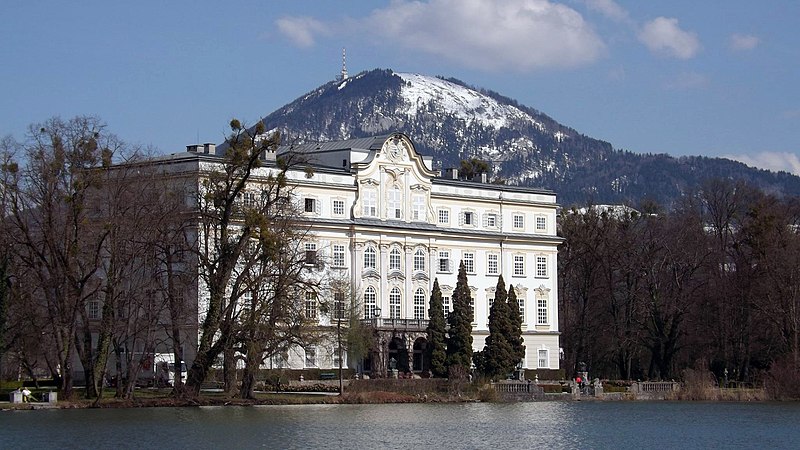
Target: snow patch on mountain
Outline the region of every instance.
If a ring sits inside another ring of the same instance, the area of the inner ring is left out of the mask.
[[[468,125],[476,122],[481,125],[497,129],[508,127],[511,121],[518,121],[529,122],[542,131],[543,125],[534,120],[530,115],[513,106],[501,104],[494,99],[479,92],[439,78],[424,75],[409,73],[394,73],[406,82],[402,86],[401,95],[407,105],[406,114],[410,116],[415,116],[431,104],[465,121]]]

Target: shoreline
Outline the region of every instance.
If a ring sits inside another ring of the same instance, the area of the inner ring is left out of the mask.
[[[485,400],[472,396],[444,396],[436,393],[416,395],[385,391],[345,393],[342,397],[336,393],[261,393],[262,398],[250,399],[229,398],[213,396],[201,396],[193,398],[153,397],[146,398],[124,399],[107,398],[99,402],[87,399],[63,400],[53,403],[40,402],[22,403],[0,402],[0,411],[16,411],[68,409],[168,408],[185,407],[224,406],[248,407],[253,406],[266,406],[338,404],[391,404],[414,403],[450,403],[454,404],[478,402],[489,403],[516,403],[515,401]],[[547,394],[544,399],[529,402],[550,402],[554,401],[581,402],[675,402],[764,403],[785,401],[769,399],[762,395],[704,396],[692,396],[683,394],[658,398],[651,397],[637,398],[627,393],[611,393],[601,396],[574,396],[570,394]]]

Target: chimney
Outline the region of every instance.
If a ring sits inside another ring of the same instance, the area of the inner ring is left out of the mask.
[[[458,169],[456,168],[452,168],[450,169],[451,173],[451,178],[454,180],[458,180],[459,178]]]
[[[196,145],[187,145],[186,148],[187,152],[189,152],[196,153],[198,150],[198,145],[194,144]]]
[[[481,172],[481,183],[487,183],[487,177],[488,179],[487,173],[483,172],[482,174]]]
[[[203,145],[203,152],[207,154],[215,154],[215,144],[211,143],[206,143],[204,144]]]

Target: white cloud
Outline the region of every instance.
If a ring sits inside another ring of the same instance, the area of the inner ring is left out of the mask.
[[[741,162],[750,166],[775,171],[785,171],[796,175],[800,175],[800,158],[796,153],[782,152],[773,152],[765,151],[749,155],[745,154],[741,155],[725,155],[723,157]]]
[[[327,34],[328,28],[325,24],[313,18],[307,17],[284,17],[276,21],[277,29],[286,37],[300,47],[309,47],[315,44],[315,35]]]
[[[468,67],[489,70],[531,71],[539,69],[576,67],[593,62],[605,54],[605,44],[578,12],[564,5],[545,0],[440,0],[418,1],[396,0],[384,8],[375,10],[366,18],[348,20],[347,30],[365,37],[371,37],[383,45],[404,47],[454,61]],[[313,45],[314,34],[327,28],[312,19],[295,19],[289,18],[278,24],[280,31],[299,45]]]
[[[745,51],[752,50],[760,44],[760,39],[756,36],[752,35],[734,34],[730,36],[729,45],[732,50],[741,51]]]
[[[629,13],[613,0],[584,0],[588,8],[599,12],[610,19],[620,22],[626,22],[630,21]]]
[[[639,33],[639,39],[650,51],[664,54],[681,59],[688,59],[693,57],[700,51],[701,47],[700,43],[695,33],[682,30],[679,26],[678,20],[674,18],[659,17],[651,21],[645,23],[642,27]]]
[[[605,52],[605,44],[578,12],[566,6],[545,0],[508,0],[488,2],[481,0],[432,0],[427,3],[396,1],[386,8],[373,13],[371,22],[382,24],[380,31],[387,37],[409,48],[421,50],[476,68],[525,71],[546,68],[576,67],[594,61]]]

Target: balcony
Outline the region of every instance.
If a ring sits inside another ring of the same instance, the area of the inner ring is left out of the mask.
[[[408,319],[386,318],[377,317],[370,319],[362,319],[361,321],[362,325],[370,326],[378,330],[396,330],[419,331],[425,331],[428,325],[428,320],[422,319]]]

